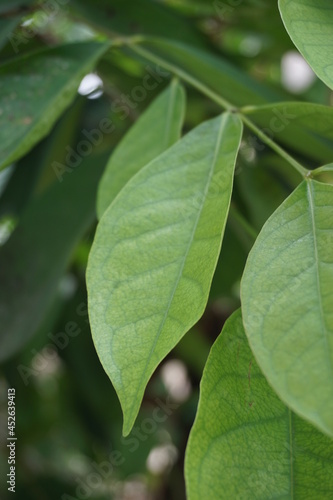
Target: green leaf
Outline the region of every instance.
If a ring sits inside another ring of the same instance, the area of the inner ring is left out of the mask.
[[[242,132],[242,125],[238,116],[227,113],[202,124],[141,170],[127,184],[104,214],[99,224],[88,262],[87,278],[90,319],[95,346],[102,363],[118,394],[124,414],[124,434],[128,434],[136,418],[146,385],[151,375],[159,363],[203,313],[208,298],[209,290],[219,253],[230,202],[234,166]]]
[[[18,351],[36,332],[51,304],[56,292],[59,281],[65,271],[76,245],[93,222],[95,217],[95,198],[98,182],[105,164],[106,158],[93,155],[82,160],[82,164],[66,176],[62,183],[56,182],[39,197],[29,204],[13,234],[0,251],[0,322],[1,326],[0,343],[0,360],[4,360]]]
[[[8,1],[4,0],[1,0],[0,5],[0,13],[9,15],[12,11],[18,10],[19,13],[20,9],[22,13],[25,13],[25,7],[26,7],[33,3],[36,0],[12,0]]]
[[[135,174],[144,166],[154,159],[180,138],[185,110],[185,94],[183,86],[174,80],[170,85],[147,109],[129,131],[112,154],[107,166],[99,187],[97,202],[97,212],[100,219],[106,209],[131,177]]]
[[[280,13],[286,29],[290,37],[298,49],[321,80],[333,90],[333,39],[332,35],[333,25],[333,4],[331,0],[279,0]]]
[[[155,38],[147,38],[142,42],[130,49],[136,51],[144,56],[144,52],[150,55],[151,61],[154,56],[164,61],[168,64],[168,68],[177,74],[185,74],[190,78],[192,82],[197,82],[200,86],[204,85],[229,101],[235,105],[242,106],[252,104],[264,104],[270,101],[277,100],[281,100],[285,95],[276,92],[254,80],[247,74],[231,64],[226,60],[221,57],[217,57],[205,51],[191,47],[183,43],[179,42]]]
[[[0,51],[10,40],[11,35],[22,18],[18,16],[7,19],[1,19],[0,17]]]
[[[201,44],[201,37],[198,30],[196,30],[194,24],[190,22],[182,15],[161,2],[157,2],[153,0],[138,0],[125,2],[121,0],[87,0],[83,2],[80,0],[71,0],[71,7],[77,15],[83,18],[84,22],[92,24],[94,28],[105,33],[108,37],[116,34],[125,35],[141,34],[165,37],[175,39],[183,40],[191,44]]]
[[[16,162],[13,172],[3,192],[0,197],[0,217],[8,215],[12,217],[19,217],[31,199],[48,185],[57,180],[56,173],[54,167],[55,161],[59,162],[59,169],[63,168],[63,176],[68,174],[69,167],[65,170],[67,151],[67,146],[76,144],[77,136],[76,124],[82,119],[82,109],[85,99],[80,96],[75,102],[63,115],[56,124],[50,134],[27,154]],[[60,181],[63,178],[59,176]]]
[[[302,102],[283,102],[257,107],[246,107],[242,109],[242,113],[250,117],[252,121],[262,128],[276,141],[280,141],[301,153],[322,162],[330,161],[333,154],[333,108],[328,106]]]
[[[0,169],[8,165],[25,154],[40,140],[48,134],[55,122],[75,97],[80,82],[84,75],[92,69],[99,57],[105,52],[109,45],[93,42],[82,42],[44,50],[17,58],[0,66],[0,88],[1,92],[0,101],[0,138],[1,142]]]
[[[333,163],[329,163],[331,164],[324,165],[312,171],[312,175],[317,175],[322,173],[331,172],[329,173],[333,172]]]
[[[242,281],[241,294],[244,325],[251,347],[260,366],[269,382],[283,400],[297,413],[311,422],[323,431],[333,436],[333,316],[332,312],[333,296],[333,186],[309,180],[303,182],[276,211],[265,224],[248,258]]]
[[[188,500],[199,500],[211,498],[271,500],[279,498],[283,499],[306,498],[331,499],[333,489],[333,442],[310,425],[291,412],[278,398],[265,379],[254,360],[244,332],[239,309],[227,321],[220,336],[212,347],[202,378],[199,405],[195,423],[191,431],[186,453],[185,472]]]

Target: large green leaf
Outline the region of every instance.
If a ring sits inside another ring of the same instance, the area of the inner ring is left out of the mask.
[[[99,187],[97,202],[97,210],[99,218],[131,177],[180,138],[185,110],[185,93],[183,88],[177,81],[173,81],[170,85],[149,107],[140,117],[121,142],[113,153],[109,161]]]
[[[0,251],[0,322],[1,326],[0,343],[0,360],[5,359],[19,350],[36,331],[49,308],[55,295],[59,281],[65,271],[77,243],[95,219],[95,198],[98,182],[106,161],[105,155],[101,157],[93,155],[82,160],[82,164],[66,177],[62,183],[57,182],[31,203],[23,214],[15,231]]]
[[[141,170],[127,184],[104,214],[99,224],[89,259],[87,274],[90,319],[94,341],[100,359],[118,394],[124,414],[124,434],[128,434],[136,418],[147,382],[158,364],[203,313],[207,300],[210,286],[219,253],[230,202],[234,166],[242,132],[242,126],[238,116],[227,113],[202,124]]]
[[[270,101],[281,100],[286,95],[277,93],[259,82],[257,82],[244,72],[237,68],[221,57],[217,57],[200,49],[194,48],[185,44],[180,42],[154,38],[148,38],[135,46],[132,46],[132,50],[152,60],[155,56],[167,64],[168,69],[172,70],[179,74],[186,75],[193,83],[197,82],[202,88],[202,85],[222,96],[233,104],[238,106],[264,104]]]
[[[0,158],[0,168],[5,167],[25,154],[41,139],[48,134],[57,119],[69,105],[76,95],[79,84],[83,76],[92,69],[99,57],[105,52],[109,45],[95,42],[82,42],[44,50],[23,56],[0,66],[0,130],[1,151]]]
[[[331,0],[279,0],[279,5],[281,16],[287,31],[293,42],[315,72],[332,90],[333,88],[333,39],[332,35],[333,27],[333,4]]]
[[[242,108],[242,113],[246,114],[270,136],[275,140],[280,141],[301,153],[322,162],[330,161],[333,154],[333,108],[317,104],[298,102],[283,102],[263,106]]]
[[[281,402],[268,384],[254,360],[244,332],[240,311],[236,311],[228,320],[221,334],[212,348],[203,374],[198,411],[194,425],[191,431],[186,453],[185,470],[188,500],[199,500],[211,498],[269,500],[278,499],[331,499],[333,490],[333,441],[294,414]]]
[[[306,179],[297,188],[266,222],[249,256],[243,276],[241,291],[242,306],[245,329],[255,356],[265,375],[282,400],[296,412],[330,435],[333,435],[333,217],[333,186]]]

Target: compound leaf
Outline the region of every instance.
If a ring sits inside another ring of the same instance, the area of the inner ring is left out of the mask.
[[[99,224],[88,262],[87,278],[90,318],[94,342],[100,359],[118,394],[124,414],[124,434],[128,434],[136,418],[147,382],[158,364],[200,317],[204,310],[219,253],[230,202],[234,167],[242,132],[242,125],[238,116],[227,113],[202,124],[141,170],[130,180],[105,212]]]

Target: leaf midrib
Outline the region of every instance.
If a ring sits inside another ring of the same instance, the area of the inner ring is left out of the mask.
[[[217,135],[217,140],[211,169],[206,183],[201,206],[199,210],[187,248],[181,264],[180,269],[167,306],[166,310],[159,327],[152,346],[146,360],[145,366],[141,373],[141,376],[137,385],[136,398],[140,390],[146,371],[164,326],[167,318],[177,289],[185,266],[187,257],[189,253],[200,219],[206,200],[207,194],[215,168],[218,152],[219,151],[223,134],[228,118],[228,112],[222,115],[220,128]],[[132,398],[132,404],[130,408],[130,413],[133,414],[133,410],[136,406],[135,398]]]
[[[326,349],[324,349],[328,359],[328,365],[330,369],[332,376],[333,381],[333,368],[331,360],[332,358],[331,354],[331,350],[325,325],[324,315],[324,311],[322,301],[321,286],[319,272],[319,255],[317,243],[317,234],[315,218],[314,209],[314,200],[313,185],[313,181],[309,180],[307,183],[307,189],[309,204],[311,223],[313,238],[314,251],[316,268],[316,278],[317,292],[320,315],[320,322],[324,340],[326,345]]]

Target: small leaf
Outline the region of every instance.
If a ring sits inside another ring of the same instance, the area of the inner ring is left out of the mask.
[[[99,188],[97,202],[97,210],[99,218],[131,177],[180,138],[185,110],[185,92],[183,86],[174,80],[169,87],[151,104],[129,131],[112,154],[102,178]]]
[[[202,378],[198,411],[194,425],[191,431],[186,453],[185,470],[188,500],[217,499],[257,499],[263,500],[305,498],[331,499],[333,489],[333,442],[310,425],[295,415],[281,402],[268,384],[254,360],[244,332],[239,309],[227,321],[220,336],[212,347]]]
[[[23,56],[0,66],[0,94],[0,138],[1,142],[0,169],[8,165],[24,155],[39,141],[48,134],[55,122],[75,97],[80,82],[84,75],[91,70],[98,59],[110,45],[106,43],[84,42],[71,44],[44,50]]]
[[[269,382],[285,403],[301,416],[307,419],[327,434],[333,436],[333,249],[333,186],[309,180],[303,182],[276,211],[265,224],[248,258],[242,281],[241,292],[244,325],[251,347],[258,362]]]
[[[95,346],[102,363],[118,394],[124,414],[124,435],[129,433],[136,418],[147,382],[159,363],[203,313],[219,253],[230,202],[234,167],[242,132],[242,125],[238,116],[228,113],[202,124],[141,170],[127,184],[104,214],[99,224],[90,256],[87,273],[89,312]]]
[[[293,42],[309,64],[321,80],[333,90],[333,39],[332,35],[333,27],[333,4],[331,0],[279,0],[280,13],[286,29]]]
[[[332,126],[333,118],[333,108],[317,104],[302,102],[281,102],[263,106],[251,107],[246,107],[241,110],[243,114],[246,114],[275,140],[280,141],[303,154],[316,159],[322,162],[330,161],[333,154],[333,130]]]

